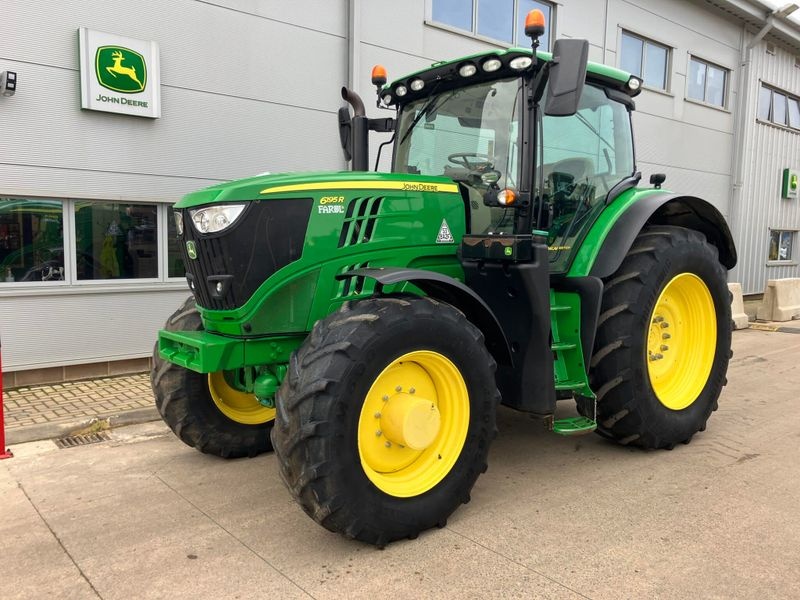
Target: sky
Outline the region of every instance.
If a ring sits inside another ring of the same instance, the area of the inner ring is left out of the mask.
[[[782,7],[789,3],[789,0],[760,0],[763,2],[776,8]],[[789,18],[800,26],[800,9],[797,9]],[[792,1],[800,6],[800,0],[792,0]]]

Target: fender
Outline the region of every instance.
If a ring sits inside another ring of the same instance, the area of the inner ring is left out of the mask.
[[[649,195],[633,203],[617,220],[603,241],[589,274],[594,277],[605,278],[616,272],[633,244],[636,237],[645,225],[673,225],[695,230],[704,234],[709,242],[718,249],[720,262],[729,270],[737,264],[737,255],[733,239],[726,221],[716,207],[701,198],[664,192]]]
[[[377,281],[376,294],[381,295],[384,286],[407,282],[413,284],[430,297],[452,305],[463,312],[467,319],[480,329],[484,336],[487,348],[498,363],[513,366],[511,351],[507,339],[497,318],[487,304],[471,289],[456,279],[433,271],[417,269],[386,267],[388,268],[365,268],[352,270],[336,276],[338,280],[355,277],[365,277]]]

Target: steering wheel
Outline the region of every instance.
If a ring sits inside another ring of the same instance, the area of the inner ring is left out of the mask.
[[[458,166],[462,166],[471,171],[475,171],[484,172],[490,170],[493,166],[487,154],[471,152],[461,152],[448,155],[448,161]],[[475,161],[471,161],[468,159],[480,159]]]

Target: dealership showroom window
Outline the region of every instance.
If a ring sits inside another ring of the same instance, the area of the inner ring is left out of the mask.
[[[78,285],[95,281],[121,280],[155,282],[181,279],[185,274],[177,242],[175,228],[168,206],[162,204],[0,197],[0,284],[4,287],[31,285]]]

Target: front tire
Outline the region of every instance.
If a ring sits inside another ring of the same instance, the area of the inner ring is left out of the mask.
[[[590,374],[597,397],[597,433],[622,443],[648,448],[670,449],[680,442],[688,443],[696,432],[704,430],[711,412],[716,410],[719,396],[724,385],[731,351],[731,313],[726,271],[719,261],[717,251],[701,233],[680,227],[659,226],[646,228],[640,233],[618,271],[606,281]],[[585,400],[578,403],[581,413],[592,418],[591,403]]]
[[[275,410],[262,407],[253,395],[239,391],[227,381],[231,374],[223,372],[203,374],[186,369],[160,358],[157,345],[154,351],[151,383],[159,413],[164,421],[183,442],[201,452],[229,458],[252,457],[271,450],[270,432],[274,424]],[[164,328],[171,331],[198,331],[204,328],[193,297],[189,297],[184,303],[167,321]]]
[[[317,324],[303,346],[292,357],[288,374],[277,395],[278,415],[272,437],[283,480],[302,509],[326,529],[381,547],[393,540],[416,537],[421,531],[445,524],[449,515],[461,504],[467,502],[476,479],[484,471],[490,442],[496,432],[496,408],[500,398],[494,382],[495,363],[484,346],[482,334],[455,308],[428,298],[388,297],[352,303]]]

